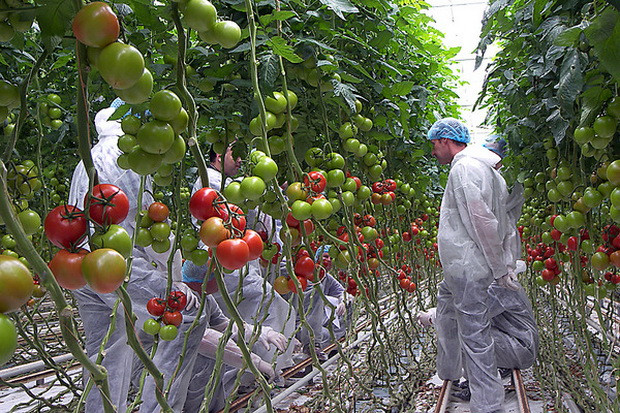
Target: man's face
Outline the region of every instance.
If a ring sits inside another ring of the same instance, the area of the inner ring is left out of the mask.
[[[443,165],[452,162],[453,157],[448,140],[449,139],[443,138],[439,139],[435,139],[431,140],[433,147],[431,154],[437,159],[439,163]]]
[[[226,152],[223,161],[224,172],[228,177],[236,176],[238,172],[241,165],[241,158],[234,159],[233,156],[231,147],[229,147]]]

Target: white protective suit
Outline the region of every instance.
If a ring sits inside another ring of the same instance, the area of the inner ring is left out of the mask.
[[[445,278],[439,286],[436,322],[438,342],[437,371],[441,379],[458,380],[464,372],[470,382],[471,396],[471,411],[483,413],[501,410],[504,398],[504,389],[498,374],[494,340],[491,330],[491,315],[489,311],[489,288],[494,281],[508,274],[513,254],[507,254],[511,240],[506,209],[507,191],[505,181],[493,167],[501,158],[483,147],[469,146],[457,154],[452,161],[451,168],[442,202],[438,233],[438,248]]]
[[[248,263],[247,267],[247,273],[244,277],[240,303],[237,306],[237,310],[244,321],[249,324],[263,326],[267,326],[289,338],[291,338],[295,329],[295,310],[278,294],[273,289],[271,284],[266,282],[257,259]],[[246,271],[242,268],[224,276],[224,280],[228,291],[234,303],[235,296],[239,285],[240,271]],[[293,364],[291,356],[295,345],[292,340],[285,353],[277,355],[275,371],[277,371]],[[212,168],[208,168],[209,186],[220,192],[222,173]],[[259,218],[265,225],[270,230],[270,220],[261,218],[256,210],[247,211],[247,228],[253,228]],[[263,360],[271,362],[276,350],[273,346],[268,350],[261,346],[255,345],[252,351],[260,356]],[[217,291],[213,296],[226,316],[230,317],[220,291]],[[200,177],[193,187],[192,194],[203,187]],[[207,267],[203,266],[206,275]]]
[[[115,161],[122,152],[117,147],[118,136],[123,134],[118,121],[106,121],[116,109],[108,108],[98,112],[95,122],[99,140],[91,152],[100,183],[108,183],[116,185],[124,191],[128,198],[130,207],[128,217],[121,224],[131,236],[134,229],[140,178],[135,172],[121,169]],[[145,320],[151,317],[146,308],[147,301],[154,297],[165,297],[167,270],[166,264],[168,253],[158,254],[150,248],[136,247],[133,251],[132,273],[127,288],[137,318],[136,327],[141,342],[147,349],[153,343],[153,337],[144,333],[141,328]],[[105,356],[102,363],[107,370],[112,403],[121,411],[125,410],[132,373],[131,368],[135,355],[127,343],[123,306],[121,304],[117,312],[116,327],[106,346]],[[78,309],[84,326],[87,354],[94,360],[98,353],[100,345],[109,328],[112,309],[117,299],[116,293],[102,294],[94,292],[88,285],[73,292],[78,304]],[[184,405],[187,388],[200,341],[204,331],[204,322],[191,332],[182,366],[173,383],[168,401],[173,410],[180,411]],[[195,307],[192,311],[183,311],[183,322],[179,327],[179,337],[171,341],[160,341],[153,361],[164,376],[166,384],[176,368],[183,346],[183,335],[197,315]],[[68,203],[82,209],[88,186],[88,177],[81,161],[73,174]],[[161,410],[155,396],[155,384],[150,374],[146,380],[140,412],[155,412]],[[94,386],[86,401],[86,412],[104,411],[100,393]],[[144,192],[141,209],[146,209],[153,200],[148,192]],[[147,180],[146,190],[151,190],[151,181]]]

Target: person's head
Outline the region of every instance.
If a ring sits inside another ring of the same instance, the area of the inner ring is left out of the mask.
[[[503,161],[504,156],[505,158],[507,147],[507,142],[502,138],[493,142],[490,142],[483,145],[484,147],[498,155]],[[495,169],[500,169],[502,165],[502,161],[501,160],[495,165]]]
[[[452,118],[444,118],[434,123],[428,133],[428,138],[431,142],[433,146],[432,155],[435,156],[440,164],[447,164],[451,162],[456,154],[465,148],[470,140],[470,135],[469,131],[465,125],[456,119]]]
[[[235,176],[238,172],[241,165],[241,158],[239,157],[235,159],[233,156],[232,146],[229,145],[226,150],[225,154],[223,156],[213,151],[213,148],[210,149],[209,156],[211,165],[215,170],[221,171],[223,166],[225,175],[230,177]]]

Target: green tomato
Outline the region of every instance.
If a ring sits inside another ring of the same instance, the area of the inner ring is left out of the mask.
[[[201,249],[194,249],[190,254],[190,259],[195,265],[200,266],[205,265],[209,259],[209,255],[208,251]]]
[[[169,250],[171,244],[170,239],[166,239],[159,241],[157,240],[153,240],[151,247],[156,253],[163,253]]]
[[[241,191],[246,198],[250,200],[258,200],[262,196],[266,189],[266,185],[263,179],[257,176],[252,176],[242,179],[240,187]]]
[[[175,140],[175,134],[173,128],[166,122],[159,120],[152,120],[141,126],[137,135],[137,141],[143,151],[152,154],[162,154],[168,151],[172,146]]]
[[[177,327],[171,324],[169,325],[165,325],[160,328],[159,333],[160,338],[165,341],[170,341],[174,340],[177,336],[178,335],[178,331]]]
[[[126,134],[135,136],[138,132],[142,124],[140,120],[134,115],[127,115],[121,122],[121,127],[122,131]]]
[[[355,202],[355,195],[350,191],[346,191],[341,194],[342,199],[342,202],[347,206],[352,206]]]
[[[617,125],[617,120],[610,116],[599,116],[594,122],[593,128],[595,133],[599,136],[603,138],[608,138],[608,139],[613,137],[615,133]]]
[[[185,141],[181,136],[177,136],[169,150],[163,154],[162,162],[165,164],[172,164],[176,163],[180,161],[184,158],[186,150],[186,145]]]
[[[345,160],[343,156],[338,153],[334,152],[330,153],[325,157],[326,161],[325,168],[328,169],[343,169],[345,165]]]
[[[125,153],[129,153],[138,145],[138,141],[134,135],[126,134],[125,134],[118,139],[118,143],[117,143],[120,150]]]
[[[155,222],[150,228],[150,233],[153,239],[157,241],[164,241],[169,239],[171,233],[171,229],[169,224],[165,222]]]
[[[275,178],[278,172],[278,166],[274,160],[267,156],[263,156],[256,164],[252,170],[253,174],[259,177],[265,182],[267,182]]]
[[[154,319],[148,318],[150,319],[145,320],[145,321],[142,328],[144,332],[148,334],[153,336],[157,335],[160,331],[161,326],[159,322]]]
[[[125,229],[118,225],[114,224],[109,226],[108,230],[104,233],[94,235],[91,239],[92,243],[97,249],[104,248],[110,248],[120,253],[125,258],[130,256],[132,249],[132,242],[131,238]]]
[[[29,209],[27,209],[16,215],[21,224],[25,233],[28,235],[35,234],[41,225],[41,219],[38,213]]]
[[[146,152],[139,146],[133,149],[128,155],[128,162],[131,169],[137,173],[141,175],[146,175],[150,174],[155,173],[162,163],[162,156],[160,155]]]
[[[320,220],[325,219],[332,215],[333,211],[333,206],[328,200],[324,199],[316,199],[311,205],[311,210],[312,216],[316,219]]]
[[[191,251],[195,250],[198,246],[199,242],[198,238],[190,234],[185,234],[181,239],[180,243],[181,243],[182,250],[183,249],[187,251]]]
[[[153,238],[149,230],[145,228],[138,228],[136,236],[136,245],[142,247],[148,247],[153,242]]]
[[[17,332],[15,327],[12,321],[9,317],[4,314],[0,314],[0,366],[4,365],[7,362],[12,358],[14,354],[17,347]]]
[[[312,205],[305,201],[297,200],[293,202],[291,207],[291,211],[294,218],[301,221],[308,219],[312,216]]]
[[[345,178],[345,173],[340,169],[332,169],[334,170],[330,170],[327,174],[327,186],[332,187],[339,187],[343,184],[344,184],[346,177]]]
[[[236,182],[232,182],[224,188],[223,194],[227,201],[235,204],[239,204],[244,202],[245,198],[241,189],[241,183],[234,181]]]

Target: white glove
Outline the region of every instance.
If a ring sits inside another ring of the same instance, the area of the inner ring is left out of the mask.
[[[184,310],[188,312],[196,311],[200,306],[200,296],[188,286],[188,285],[181,281],[174,281],[172,287],[172,291],[177,290],[182,292],[186,295],[187,301],[186,305]]]
[[[502,277],[496,280],[496,283],[501,287],[516,291],[519,290],[519,285],[515,274],[511,272],[508,273]]]
[[[263,360],[256,354],[252,353],[251,358],[253,363],[259,371],[268,377],[269,381],[272,381],[276,376],[275,372],[271,365]]]
[[[516,260],[515,273],[515,275],[518,274],[525,272],[526,268],[527,268],[525,262],[522,260]]]
[[[215,360],[220,340],[223,335],[221,332],[208,328],[205,333],[199,345],[198,351],[200,354]],[[238,368],[242,368],[244,364],[244,360],[241,351],[237,345],[233,340],[229,340],[226,344],[223,353],[223,357],[222,361],[227,365]],[[275,378],[276,374],[270,364],[263,361],[258,355],[251,353],[250,356],[253,363],[259,371],[268,376],[270,380]]]
[[[266,327],[262,327],[261,333],[258,339],[258,341],[264,346],[266,350],[269,350],[271,344],[273,344],[280,352],[284,352],[286,349],[287,340],[285,336],[279,333],[268,326],[264,326]]]
[[[418,313],[417,317],[417,321],[424,327],[428,327],[434,324],[436,315],[436,308],[431,308],[426,312],[422,312]]]
[[[338,317],[342,317],[345,313],[346,309],[346,304],[341,300],[337,306],[336,309],[336,314]]]

